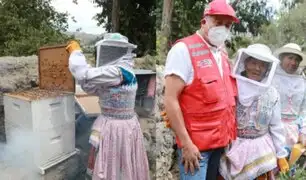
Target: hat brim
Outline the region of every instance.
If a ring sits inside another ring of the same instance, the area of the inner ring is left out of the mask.
[[[305,54],[302,52],[295,49],[284,47],[278,49],[274,52],[274,56],[278,58],[279,58],[280,55],[284,53],[288,53],[295,54],[301,57],[302,59],[302,61],[301,62],[305,60],[306,58]]]
[[[272,55],[272,54],[270,55],[265,53],[255,52],[252,50],[246,49],[242,49],[242,53],[243,52],[250,56],[262,61],[268,62],[272,63],[270,62],[279,62],[279,59]]]
[[[131,43],[118,40],[111,40],[105,39],[103,40],[102,40],[96,43],[95,46],[107,45],[111,46],[112,45],[116,45],[121,46],[119,45],[123,46],[122,45],[127,47],[130,48],[136,49],[137,47],[137,45],[131,44]]]
[[[207,12],[209,13],[205,13],[203,19],[200,21],[202,22],[205,16],[226,16],[231,18],[233,22],[238,24],[239,22],[240,24],[240,20],[235,16],[232,16],[228,14],[222,13],[213,13]]]

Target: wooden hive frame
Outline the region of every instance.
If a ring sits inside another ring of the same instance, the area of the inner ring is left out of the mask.
[[[65,48],[67,47],[66,43],[61,45],[51,46],[47,46],[39,48],[38,57],[38,62],[39,84],[39,88],[46,90],[59,90],[69,92],[75,92],[75,82],[74,78],[69,70],[69,55]]]

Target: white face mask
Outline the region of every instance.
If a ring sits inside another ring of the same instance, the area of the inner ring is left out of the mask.
[[[218,27],[213,27],[209,29],[208,34],[208,38],[211,44],[216,46],[219,47],[222,45],[229,36],[230,34],[230,30],[224,26],[216,26]]]

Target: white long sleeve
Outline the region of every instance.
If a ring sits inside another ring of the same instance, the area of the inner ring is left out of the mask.
[[[278,99],[275,105],[274,105],[272,117],[271,122],[270,120],[269,131],[271,136],[276,150],[277,158],[283,158],[289,155],[285,148],[286,140],[284,128],[284,126],[281,120],[281,105],[278,97]]]
[[[74,77],[80,84],[83,90],[88,93],[91,94],[96,94],[96,90],[101,87],[114,86],[120,84],[122,81],[122,76],[120,68],[116,66],[111,65],[92,68],[86,63],[86,59],[82,52],[80,51],[74,51],[70,54],[69,61],[69,67],[70,71]]]

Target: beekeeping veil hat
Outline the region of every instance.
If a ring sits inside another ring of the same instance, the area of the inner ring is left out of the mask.
[[[263,44],[252,44],[246,48],[240,49],[238,52],[237,57],[233,71],[233,76],[237,78],[238,94],[239,100],[242,105],[248,106],[252,103],[254,99],[266,91],[271,84],[273,78],[275,73],[276,68],[279,62],[279,61],[272,53],[269,47]],[[245,66],[246,60],[251,57],[257,60],[262,61],[266,64],[267,70],[262,77],[261,81],[252,80],[245,76]]]
[[[132,61],[134,56],[136,55],[132,53],[133,50],[137,48],[137,46],[128,42],[128,37],[124,36],[119,33],[106,33],[103,38],[103,39],[99,41],[95,44],[96,50],[96,67],[102,66],[105,65],[113,65],[119,63],[123,61]]]

